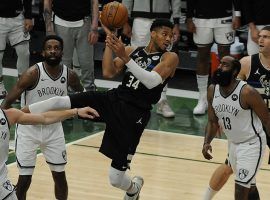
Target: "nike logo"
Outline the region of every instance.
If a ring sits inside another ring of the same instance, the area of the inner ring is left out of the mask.
[[[49,79],[45,79],[41,78],[41,81],[45,81]]]
[[[215,95],[215,98],[217,98],[221,95]]]
[[[259,70],[258,68],[257,71],[253,74],[257,74],[260,75]]]

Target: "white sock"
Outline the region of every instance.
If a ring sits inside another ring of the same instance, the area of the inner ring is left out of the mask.
[[[209,75],[197,75],[197,81],[199,92],[199,99],[202,99],[206,101],[207,90],[208,84],[208,79]]]
[[[164,100],[167,100],[167,96],[166,96],[168,85],[167,83],[166,85],[163,89],[162,94],[161,92],[161,97],[158,103],[159,103]]]
[[[209,185],[208,188],[207,188],[203,197],[203,200],[211,200],[218,191],[213,190]]]

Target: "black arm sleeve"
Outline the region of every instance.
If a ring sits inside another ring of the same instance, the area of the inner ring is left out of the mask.
[[[233,0],[233,4],[235,12],[236,11],[241,11],[241,4],[242,0]]]
[[[32,19],[32,1],[30,0],[23,0],[24,15],[25,18],[28,19]]]
[[[194,17],[194,12],[195,8],[196,0],[187,0],[186,4],[187,6],[187,12],[186,16],[187,18],[191,18]]]

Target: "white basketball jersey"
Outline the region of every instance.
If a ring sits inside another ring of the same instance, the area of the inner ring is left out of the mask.
[[[7,176],[7,171],[6,162],[8,158],[9,144],[9,140],[10,136],[9,127],[8,121],[6,116],[2,109],[0,109],[0,124],[1,122],[0,129],[0,167],[0,182],[6,178]]]
[[[246,82],[240,80],[238,84],[232,93],[226,97],[222,96],[219,85],[216,85],[215,88],[212,105],[214,109],[215,113],[219,120],[219,124],[222,128],[223,131],[226,135],[229,141],[236,143],[239,143],[247,141],[252,138],[256,137],[256,135],[263,133],[264,135],[262,124],[260,120],[257,116],[252,109],[243,109],[240,102],[240,96],[242,88],[246,85]]]
[[[67,94],[67,90],[68,84],[67,86],[68,75],[68,71],[67,67],[63,64],[62,71],[58,77],[56,78],[51,77],[47,71],[46,71],[45,67],[42,62],[36,64],[39,70],[39,79],[36,85],[32,88],[27,89],[22,95],[21,102],[22,106],[27,105],[44,100],[48,99],[55,96],[66,96]]]

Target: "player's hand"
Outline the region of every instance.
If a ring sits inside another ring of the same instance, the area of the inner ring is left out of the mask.
[[[93,119],[97,117],[99,117],[99,113],[94,109],[90,107],[85,107],[83,108],[78,108],[78,116],[82,118],[86,118]]]
[[[187,28],[188,32],[195,33],[196,33],[196,27],[192,19],[193,18],[187,18]]]
[[[31,31],[33,27],[33,23],[32,19],[25,19],[24,22],[24,31],[27,32]]]
[[[88,40],[89,44],[93,45],[97,43],[99,35],[97,30],[91,30],[88,35]]]
[[[210,144],[206,143],[204,143],[202,151],[202,153],[205,159],[209,160],[213,158],[211,154],[209,153],[212,153],[212,146]]]

